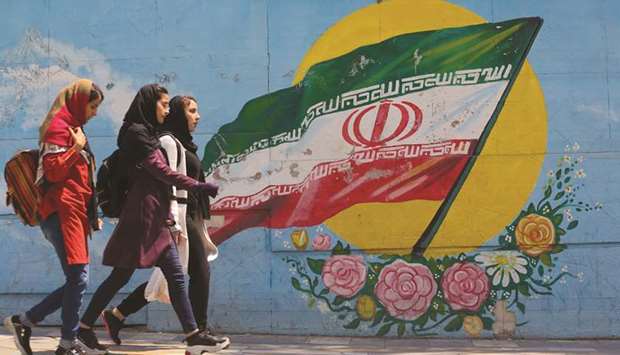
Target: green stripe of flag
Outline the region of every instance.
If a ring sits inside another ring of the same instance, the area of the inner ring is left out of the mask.
[[[314,65],[298,85],[256,98],[246,103],[234,121],[221,127],[216,135],[206,144],[202,167],[208,172],[222,163],[234,161],[253,151],[278,145],[284,142],[298,139],[308,127],[308,109],[314,105],[337,97],[343,93],[405,78],[427,74],[452,73],[461,70],[491,68],[510,65],[514,68],[518,67],[540,22],[540,18],[521,18],[508,21],[400,35],[376,44],[361,47],[343,56]],[[512,81],[518,70],[511,70],[508,76],[497,79]],[[274,139],[274,136],[289,134],[288,140]],[[338,112],[352,107],[338,107]],[[448,85],[463,85],[455,81]]]

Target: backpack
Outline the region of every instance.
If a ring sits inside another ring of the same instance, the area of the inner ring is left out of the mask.
[[[109,156],[103,160],[97,173],[97,179],[95,189],[98,201],[98,205],[104,216],[112,218],[119,218],[130,188],[129,169],[128,163],[118,148]]]
[[[104,216],[111,218],[119,218],[131,186],[131,182],[129,176],[129,164],[121,153],[120,149],[117,149],[109,156],[103,160],[97,173],[97,180],[95,188],[97,194],[98,204]],[[175,140],[177,147],[177,162],[179,162],[180,156],[180,144]],[[162,147],[162,151],[167,160],[167,156]]]
[[[39,188],[35,183],[38,165],[39,155],[39,150],[24,150],[17,153],[9,159],[4,168],[4,175],[7,187],[6,198],[6,206],[12,206],[15,213],[25,225],[34,226],[39,225],[39,220],[37,207],[40,196]]]

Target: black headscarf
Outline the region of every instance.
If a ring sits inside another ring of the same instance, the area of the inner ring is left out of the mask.
[[[195,154],[198,148],[196,144],[193,142],[193,138],[189,130],[182,96],[174,96],[170,102],[170,112],[160,129],[162,133],[170,133],[179,140],[186,150],[188,150]]]
[[[155,150],[160,148],[157,130],[158,123],[156,117],[156,104],[160,97],[160,86],[157,84],[150,84],[142,87],[137,93],[125,115],[124,122],[119,132],[117,143],[122,152],[128,157],[131,162],[138,163],[142,161]]]
[[[179,140],[185,149],[190,152],[186,155],[187,169],[188,176],[195,178],[204,183],[205,179],[204,174],[200,166],[200,162],[196,154],[198,148],[193,139],[189,129],[182,96],[174,96],[170,102],[170,112],[160,129],[161,134],[169,133]],[[208,197],[201,198],[196,194],[189,191],[188,212],[194,221],[201,221],[205,218],[209,218],[209,201]],[[198,176],[189,176],[191,168],[190,154],[194,156],[193,159],[196,163],[198,172]]]

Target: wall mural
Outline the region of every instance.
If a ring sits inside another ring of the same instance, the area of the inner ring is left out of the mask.
[[[199,98],[206,122],[200,135],[205,143],[203,166],[211,181],[220,185],[220,194],[212,204],[211,237],[221,246],[222,256],[214,266],[214,323],[226,330],[396,336],[448,335],[453,336],[510,336],[522,325],[521,334],[565,336],[562,320],[581,317],[593,326],[576,325],[569,335],[617,335],[613,314],[615,258],[606,238],[615,227],[614,189],[604,186],[615,179],[614,156],[596,156],[601,152],[616,152],[614,136],[618,120],[614,96],[594,100],[595,95],[613,95],[614,80],[601,87],[599,76],[614,65],[613,42],[594,42],[583,50],[587,38],[600,38],[601,18],[615,12],[598,3],[575,5],[572,13],[590,13],[570,39],[553,46],[567,28],[555,7],[533,5],[525,12],[517,1],[498,7],[463,2],[493,18],[512,20],[492,23],[472,11],[443,0],[393,0],[364,2],[339,2],[334,13],[347,14],[323,31],[333,17],[304,19],[294,36],[277,36],[296,19],[281,19],[279,10],[306,14],[324,5],[257,2],[252,4],[183,2],[207,22],[187,21],[176,5],[129,4],[115,15],[84,20],[97,30],[79,37],[71,26],[52,17],[53,32],[45,25],[52,12],[62,19],[64,9],[38,12],[29,7],[21,25],[6,31],[0,54],[0,125],[5,161],[16,149],[36,145],[36,129],[56,91],[78,77],[88,77],[104,88],[106,99],[98,119],[86,126],[99,159],[113,150],[122,117],[137,89],[146,82],[159,81],[175,93],[189,93]],[[8,309],[22,304],[15,294],[38,294],[52,287],[56,280],[39,270],[57,261],[37,229],[23,229],[6,207],[1,207],[4,257],[10,260],[0,278]],[[572,73],[546,77],[547,101],[557,121],[550,130],[542,86],[527,59],[531,45],[541,74]],[[170,54],[169,43],[191,31],[201,40]],[[97,259],[113,226],[109,220],[104,233],[93,239],[93,257]],[[321,314],[293,330],[289,319],[307,311]],[[563,285],[584,281],[583,271],[598,275],[571,295]],[[289,65],[315,34],[321,33],[298,63],[296,73]],[[153,312],[148,321],[169,326],[164,312]],[[229,26],[228,11],[240,16],[246,26]],[[570,245],[585,242],[604,246],[586,252]],[[604,208],[595,198],[606,197],[605,217],[585,216]],[[250,100],[237,112],[242,103],[270,90],[270,85],[287,88]],[[535,307],[562,308],[551,317]],[[98,262],[93,263],[93,277],[105,274]],[[234,257],[248,250],[259,261]],[[36,263],[20,263],[21,255],[32,255]],[[611,52],[601,70],[602,50]],[[579,38],[580,51],[574,51],[572,37]],[[265,47],[272,52],[272,63],[266,63]],[[151,26],[135,33],[134,23]],[[545,328],[547,319],[563,326]],[[583,88],[569,85],[576,80],[584,80]],[[593,71],[587,75],[577,70],[583,66]],[[247,270],[230,279],[230,271]],[[212,140],[210,128],[220,126]],[[548,305],[531,300],[548,298]],[[616,18],[606,20],[611,29]],[[609,321],[615,326],[602,330]]]
[[[516,313],[526,314],[526,307],[518,297],[537,297],[553,294],[553,284],[566,282],[567,277],[583,281],[583,273],[570,273],[566,267],[558,269],[556,263],[557,257],[567,246],[562,242],[578,225],[578,214],[602,209],[601,204],[591,205],[579,200],[577,196],[586,175],[581,166],[584,157],[577,156],[579,145],[575,144],[559,159],[556,170],[547,172],[549,177],[537,200],[530,202],[496,239],[498,246],[495,250],[447,255],[441,258],[429,258],[388,254],[353,254],[350,245],[338,240],[332,249],[332,239],[329,235],[317,233],[312,239],[312,250],[332,252],[328,258],[304,258],[288,257],[284,259],[292,268],[291,286],[316,301],[325,302],[331,312],[337,313],[346,329],[355,329],[364,321],[377,330],[376,335],[381,336],[393,331],[400,337],[407,332],[416,335],[432,335],[438,328],[450,332],[463,330],[470,336],[480,336],[483,330],[492,330],[496,336],[512,336],[517,326],[524,325],[527,321],[517,322]],[[306,250],[310,239],[306,230],[291,232],[291,241],[297,250]]]
[[[546,117],[540,86],[525,58],[543,21],[539,18],[523,18],[497,23],[486,23],[472,13],[444,2],[430,2],[416,10],[419,26],[398,18],[411,5],[401,0],[367,7],[338,22],[317,41],[300,66],[294,86],[248,101],[234,121],[223,126],[206,145],[203,166],[222,192],[211,206],[216,221],[210,228],[211,237],[219,243],[250,227],[269,227],[276,236],[289,235],[293,249],[320,252],[319,256],[290,256],[283,258],[292,274],[290,286],[308,299],[308,305],[324,304],[326,313],[336,314],[345,329],[356,329],[364,324],[378,334],[423,335],[464,330],[469,336],[480,336],[483,330],[507,337],[528,320],[517,320],[517,311],[525,315],[527,307],[518,298],[551,295],[555,283],[584,277],[556,267],[557,255],[567,248],[562,239],[578,226],[578,213],[601,209],[601,205],[591,205],[576,198],[585,178],[578,143],[568,148],[540,192],[531,194],[542,165],[542,156],[527,153],[545,151]],[[448,23],[432,24],[433,12],[450,14]],[[391,25],[377,39],[377,17]],[[329,45],[343,42],[343,28],[357,37],[343,46]],[[523,142],[518,131],[538,130]],[[493,207],[488,216],[475,207],[486,204]],[[512,176],[521,181],[506,188],[506,176]],[[469,233],[462,231],[473,224],[482,226]],[[499,223],[506,225],[498,237]],[[529,112],[518,109],[525,102]]]

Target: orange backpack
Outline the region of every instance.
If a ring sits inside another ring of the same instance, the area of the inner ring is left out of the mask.
[[[39,150],[24,150],[17,153],[5,164],[4,173],[7,186],[6,201],[7,206],[12,205],[16,214],[24,224],[31,226],[35,226],[39,224],[39,220],[37,207],[40,196],[39,188],[35,184],[39,155]]]

